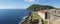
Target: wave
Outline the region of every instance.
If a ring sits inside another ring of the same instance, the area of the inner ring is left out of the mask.
[[[24,16],[26,17],[23,17],[21,22],[18,24],[20,24],[25,21],[25,19],[29,16]]]

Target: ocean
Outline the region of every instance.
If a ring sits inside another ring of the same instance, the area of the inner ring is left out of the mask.
[[[22,21],[24,17],[28,15],[30,11],[25,9],[0,9],[0,24],[20,24],[18,23]]]

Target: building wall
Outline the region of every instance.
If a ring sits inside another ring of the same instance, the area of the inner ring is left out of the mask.
[[[56,9],[58,10],[54,9],[50,9],[52,10],[49,10],[49,12],[53,12],[51,13],[48,13],[48,17],[50,17],[49,22],[49,24],[60,24],[60,17],[58,16],[56,16],[60,14],[60,10]],[[55,14],[51,14],[53,13],[54,13]],[[57,15],[55,15],[56,13]]]

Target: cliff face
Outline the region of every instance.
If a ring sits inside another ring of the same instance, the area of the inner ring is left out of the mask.
[[[43,24],[45,21],[44,22],[43,17],[39,16],[38,12],[32,12],[27,18],[26,16],[26,20],[21,24]],[[45,12],[44,11],[44,13],[45,13]],[[44,16],[45,16],[45,15],[44,14]]]
[[[56,9],[47,10],[47,13],[45,12],[46,14],[45,14],[45,19],[43,20],[43,19],[41,19],[41,17],[39,15],[36,14],[35,16],[35,12],[33,12],[30,14],[22,24],[43,24],[44,23],[44,24],[60,24],[60,15],[59,14],[60,14],[60,10],[58,9],[56,10]],[[46,17],[48,17],[46,18]],[[38,16],[38,17],[37,16]],[[36,19],[37,18],[37,19]]]

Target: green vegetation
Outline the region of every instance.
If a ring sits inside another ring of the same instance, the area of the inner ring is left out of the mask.
[[[30,21],[27,21],[29,22],[25,22],[28,24],[30,24]]]
[[[44,21],[44,24],[47,24],[48,22],[49,21]]]
[[[37,12],[34,12],[34,19],[38,19],[39,17]]]
[[[26,9],[28,10],[37,11],[41,9],[56,9],[52,6],[44,5],[35,4],[33,4]]]

